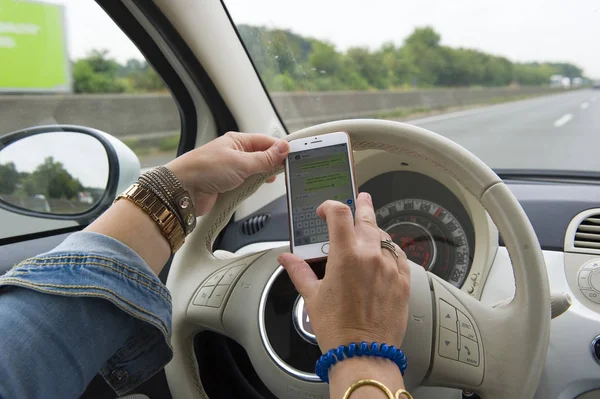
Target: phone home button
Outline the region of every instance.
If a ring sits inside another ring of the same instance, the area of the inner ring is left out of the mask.
[[[325,254],[327,255],[329,252],[329,245],[330,247],[329,243],[324,244],[321,248],[321,251]]]

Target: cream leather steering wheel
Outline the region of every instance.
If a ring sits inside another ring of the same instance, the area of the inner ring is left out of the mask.
[[[516,287],[514,299],[509,303],[494,308],[488,307],[415,264],[411,264],[411,291],[408,330],[402,346],[409,360],[404,382],[409,390],[419,384],[452,387],[475,391],[485,398],[533,397],[544,367],[550,332],[550,295],[545,265],[535,233],[521,206],[500,178],[478,158],[457,144],[437,134],[411,125],[381,120],[346,120],[314,126],[288,136],[288,140],[338,131],[348,131],[355,151],[377,149],[427,161],[450,175],[482,204],[500,231],[512,260]],[[167,283],[173,299],[173,359],[165,369],[173,398],[206,398],[199,375],[193,344],[194,335],[203,330],[212,330],[230,337],[243,346],[260,378],[278,398],[306,397],[327,398],[328,384],[315,382],[311,375],[291,373],[274,360],[268,339],[261,333],[263,320],[259,310],[267,295],[265,288],[281,270],[276,257],[288,247],[270,250],[240,258],[218,259],[212,254],[212,246],[216,236],[227,223],[239,204],[259,187],[270,176],[260,175],[249,179],[239,188],[221,196],[210,213],[199,219],[197,227],[173,260]],[[460,348],[458,359],[453,356],[453,344]]]

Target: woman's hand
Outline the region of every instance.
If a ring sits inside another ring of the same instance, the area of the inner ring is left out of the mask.
[[[252,134],[229,132],[222,136],[171,161],[166,165],[177,177],[185,189],[189,191],[194,201],[197,216],[201,216],[209,211],[217,200],[218,194],[232,190],[242,184],[246,178],[252,175],[276,170],[284,161],[289,151],[289,145],[286,141],[262,134]]]
[[[326,220],[329,231],[330,249],[324,278],[320,281],[306,262],[291,253],[280,254],[278,260],[285,268],[296,288],[304,298],[312,327],[322,352],[355,342],[376,342],[401,347],[407,326],[410,276],[410,269],[404,252],[396,245],[397,260],[390,250],[381,248],[381,241],[388,239],[389,235],[378,228],[370,195],[362,192],[357,198],[355,222],[349,207],[337,201],[326,201],[317,210],[318,215]],[[349,386],[359,380],[373,378],[381,382],[394,392],[405,387],[399,368],[389,360],[375,357],[354,357],[338,363],[329,370],[330,397],[341,397]],[[373,387],[363,387],[351,396],[356,399],[383,397],[381,391]]]
[[[323,280],[319,280],[306,262],[291,253],[281,254],[278,260],[287,271],[297,290],[304,298],[311,324],[322,352],[339,346],[362,341],[384,343],[400,347],[407,327],[410,269],[404,252],[396,246],[399,259],[395,258],[390,250],[381,248],[381,241],[390,237],[378,228],[370,194],[362,193],[357,197],[355,223],[349,206],[336,201],[326,201],[317,210],[317,214],[327,222],[330,240],[330,251]]]

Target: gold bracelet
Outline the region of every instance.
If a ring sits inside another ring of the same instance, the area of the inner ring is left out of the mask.
[[[134,183],[114,200],[115,203],[121,199],[125,199],[135,204],[151,217],[158,226],[162,234],[169,243],[172,253],[175,253],[183,244],[185,240],[185,233],[177,218],[162,202],[152,191],[136,183]],[[131,233],[135,234],[135,230]]]
[[[343,399],[348,399],[353,392],[360,387],[368,385],[376,387],[386,394],[388,399],[395,399],[393,394],[388,387],[387,387],[382,383],[378,381],[371,379],[363,379],[365,380],[360,380],[351,385],[347,390],[342,398]]]
[[[411,394],[407,391],[403,389],[399,389],[396,393],[395,395],[395,399],[401,399],[400,396],[402,395],[406,396],[407,399],[414,399]]]
[[[390,389],[382,383],[378,381],[371,379],[363,379],[365,380],[360,380],[350,386],[345,393],[342,399],[348,399],[352,393],[360,387],[368,385],[373,386],[379,389],[390,399],[401,399],[400,396],[403,395],[408,399],[414,399],[410,393],[404,389],[399,389],[394,396]]]

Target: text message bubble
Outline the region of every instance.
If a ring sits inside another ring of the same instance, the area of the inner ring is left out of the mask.
[[[308,163],[301,165],[301,170],[306,171],[321,168],[328,168],[336,166],[344,165],[346,162],[346,154],[342,153],[336,154],[331,155],[326,159]]]
[[[342,172],[321,176],[308,178],[305,182],[304,187],[304,192],[310,192],[317,191],[329,188],[337,188],[346,186],[350,184],[350,176],[348,172]]]

